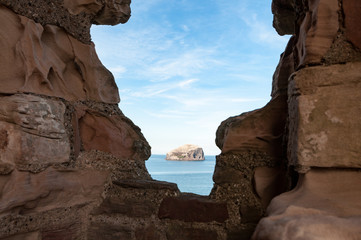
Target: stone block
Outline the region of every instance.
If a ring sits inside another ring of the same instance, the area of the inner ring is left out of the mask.
[[[248,180],[249,175],[248,177],[245,173],[233,168],[229,167],[216,166],[214,172],[213,176],[213,180],[216,184],[233,183],[243,183]]]
[[[226,203],[215,202],[215,201],[208,199],[208,197],[204,197],[192,194],[184,194],[178,197],[168,197],[163,200],[160,206],[158,216],[161,219],[170,219],[179,220],[187,222],[210,222],[214,221],[219,222],[225,222],[229,217]]]
[[[134,125],[129,119],[122,115],[116,115],[108,116],[102,113],[85,108],[77,108],[77,115],[80,137],[85,151],[98,150],[110,153],[117,157],[124,159],[141,160],[147,160],[150,156],[150,147],[139,128]]]
[[[290,164],[300,168],[319,167],[361,168],[361,162],[360,158],[361,141],[357,140],[361,138],[361,106],[359,103],[361,100],[361,63],[348,63],[348,64],[306,68],[299,71],[294,75],[289,86],[289,114],[290,118],[289,141],[288,153]]]
[[[107,215],[116,214],[122,214],[131,217],[145,218],[149,217],[153,214],[156,214],[157,208],[148,200],[124,199],[119,198],[121,197],[113,196],[109,196],[103,201],[101,205],[92,212],[93,215],[104,214],[109,214]]]
[[[37,213],[57,208],[67,207],[99,201],[104,190],[104,186],[108,178],[108,173],[99,171],[91,170],[66,171],[56,170],[51,166],[45,170],[36,174],[28,172],[15,170],[10,175],[0,176],[0,194],[1,198],[0,205],[0,213],[7,213],[15,210],[24,214],[29,212],[33,213]]]
[[[30,95],[15,95],[7,97],[0,97],[0,162],[14,163],[22,166],[35,164],[42,165],[47,165],[55,163],[63,163],[69,161],[70,153],[70,145],[69,140],[64,123],[65,105],[60,101],[52,100]]]
[[[161,181],[152,180],[136,179],[124,179],[116,181],[113,182],[114,184],[123,188],[127,188],[144,189],[164,190],[168,190],[176,192],[179,192],[177,185],[178,184]]]

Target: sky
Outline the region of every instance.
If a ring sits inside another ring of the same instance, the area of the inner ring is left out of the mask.
[[[121,99],[119,106],[123,113],[139,126],[152,148],[152,154],[163,154],[184,144],[196,144],[203,148],[205,155],[216,155],[221,152],[215,144],[215,133],[221,122],[231,116],[263,107],[270,99],[272,76],[279,60],[280,55],[284,50],[289,37],[280,37],[272,27],[271,0],[131,0],[132,15],[128,23],[115,26],[92,26],[91,32],[98,56],[104,65],[114,74]]]

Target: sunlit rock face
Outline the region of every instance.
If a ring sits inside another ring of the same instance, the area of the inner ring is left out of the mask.
[[[203,149],[200,147],[196,145],[188,144],[186,144],[174,149],[166,154],[166,160],[170,160],[187,161],[196,161],[203,160],[205,159]]]
[[[309,1],[295,1],[294,10],[296,14],[295,32],[283,56],[293,55],[295,72],[288,79],[288,107],[287,164],[290,169],[295,169],[294,178],[298,180],[296,186],[290,191],[275,197],[271,202],[266,212],[266,217],[261,220],[258,225],[252,239],[358,239],[361,233],[361,206],[358,200],[361,195],[361,191],[358,187],[361,183],[360,173],[361,161],[361,146],[359,141],[361,130],[360,120],[361,108],[359,103],[361,99],[361,58],[358,27],[361,23],[361,16],[354,13],[361,8],[360,1],[345,0],[341,1]],[[279,5],[281,1],[274,0],[274,5]],[[285,32],[289,29],[276,29]],[[275,19],[280,17],[275,13]],[[279,24],[276,28],[283,28]]]
[[[110,224],[103,224],[104,228],[99,230],[97,224],[114,212],[116,218],[118,213],[144,218],[157,215],[157,207],[165,196],[174,196],[180,193],[175,184],[157,182],[151,179],[145,167],[144,161],[150,157],[150,147],[139,128],[121,112],[117,105],[119,101],[118,91],[112,75],[102,64],[98,58],[89,34],[91,23],[104,24],[125,23],[130,16],[129,1],[24,1],[20,0],[10,1],[2,0],[0,4],[0,148],[0,239],[98,239],[102,232],[110,228]],[[120,232],[127,232],[119,221],[116,225],[115,236],[119,237]],[[98,211],[99,206],[107,206],[109,202],[111,208],[119,211]],[[139,206],[146,206],[143,213]],[[152,210],[147,207],[154,206]]]

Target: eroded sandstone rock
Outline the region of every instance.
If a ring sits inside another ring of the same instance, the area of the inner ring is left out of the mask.
[[[107,179],[107,172],[103,172],[94,170],[68,171],[57,170],[51,167],[40,173],[35,174],[28,172],[14,170],[11,175],[0,176],[0,184],[2,191],[0,206],[0,214],[8,213],[15,210],[24,214],[29,214],[35,212],[42,212],[56,208],[64,208],[80,204],[99,201]],[[98,177],[94,178],[95,174]]]
[[[122,114],[108,115],[88,108],[83,106],[78,106],[76,109],[76,119],[82,146],[86,151],[97,150],[110,153],[122,159],[145,160],[150,157],[150,147],[148,143],[145,139],[139,128],[134,125],[131,121]]]
[[[94,44],[85,44],[80,42],[55,25],[49,25],[43,26],[26,17],[20,16],[0,4],[0,20],[2,24],[0,31],[1,38],[0,43],[1,56],[0,61],[0,93],[9,94],[14,94],[20,92],[29,92],[51,96],[60,97],[71,101],[82,100],[90,100],[108,103],[119,103],[119,97],[113,75],[103,66],[98,58],[94,48]]]
[[[297,238],[306,239],[358,239],[361,233],[361,206],[360,202],[361,194],[359,187],[361,179],[361,172],[357,170],[325,169],[314,169],[307,173],[301,176],[297,186],[294,190],[283,194],[275,198],[271,203],[267,211],[267,217],[261,220],[252,239],[293,239]]]
[[[232,117],[222,122],[217,130],[216,137],[217,135],[216,141],[217,145],[222,151],[222,153],[236,153],[245,150],[255,150],[266,153],[275,158],[280,157],[282,153],[280,147],[282,143],[282,139],[285,128],[286,115],[287,111],[286,96],[280,96],[273,99],[263,108],[250,112],[239,115],[241,116]]]
[[[361,148],[361,143],[355,139],[361,139],[361,131],[355,130],[361,128],[361,105],[355,103],[355,99],[361,99],[361,95],[359,88],[361,81],[361,63],[346,63],[348,64],[308,68],[298,71],[292,78],[289,89],[289,110],[290,118],[289,157],[290,164],[303,168],[316,167],[337,167],[360,168],[361,164],[359,156],[359,151]]]
[[[0,97],[0,128],[1,136],[0,164],[11,164],[21,168],[25,166],[33,166],[33,170],[47,166],[56,163],[64,163],[69,162],[70,154],[70,144],[68,135],[64,123],[65,105],[60,101],[47,99],[32,95],[17,94],[7,97]]]

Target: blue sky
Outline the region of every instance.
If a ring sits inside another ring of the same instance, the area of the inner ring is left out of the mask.
[[[273,73],[289,37],[280,37],[272,27],[271,0],[132,0],[132,16],[127,24],[114,26],[93,26],[91,31],[98,55],[105,66],[114,74],[121,98],[120,109],[139,126],[152,147],[152,154],[163,154],[179,146],[188,143],[202,146],[206,155],[213,155],[221,153],[215,144],[215,133],[220,123],[227,118],[264,106],[269,101]]]

